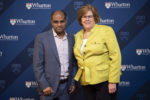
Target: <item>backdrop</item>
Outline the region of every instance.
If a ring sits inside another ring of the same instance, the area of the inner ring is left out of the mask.
[[[78,23],[76,14],[78,9],[81,6],[85,4],[91,4],[97,8],[99,13],[101,17],[101,21],[97,24],[100,24],[112,26],[115,31],[121,49],[122,57],[122,72],[121,81],[119,84],[119,89],[118,93],[117,100],[150,100],[150,38],[150,12],[149,14],[150,6],[150,0],[0,0],[0,100],[39,100],[36,88],[37,88],[37,84],[34,79],[32,64],[33,49],[33,41],[36,35],[41,32],[51,29],[50,20],[50,15],[52,11],[56,10],[61,9],[65,10],[68,16],[68,22],[66,31],[74,34],[82,28]],[[80,87],[74,95],[72,95],[72,100],[82,100],[82,90]]]

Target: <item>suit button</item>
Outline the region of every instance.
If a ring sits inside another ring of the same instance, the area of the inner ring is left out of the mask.
[[[83,60],[84,62],[84,59]]]
[[[85,55],[85,52],[84,53]]]
[[[86,46],[87,45],[83,46],[86,47]]]
[[[84,67],[81,67],[81,69],[84,69]]]

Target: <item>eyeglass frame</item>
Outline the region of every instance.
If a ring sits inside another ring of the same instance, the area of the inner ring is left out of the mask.
[[[80,18],[84,19],[88,19],[86,18],[91,19],[95,17],[92,15],[88,15],[90,16],[83,16]]]

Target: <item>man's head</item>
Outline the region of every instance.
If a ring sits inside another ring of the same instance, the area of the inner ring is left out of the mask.
[[[65,12],[61,10],[57,10],[57,11],[52,12],[51,17],[51,23],[54,30],[57,34],[64,34],[65,32],[65,28],[67,23],[66,18],[66,13]]]

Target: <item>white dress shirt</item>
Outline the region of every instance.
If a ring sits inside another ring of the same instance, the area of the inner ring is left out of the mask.
[[[69,62],[68,47],[68,42],[67,35],[66,31],[65,34],[63,38],[60,38],[56,33],[54,30],[55,29],[52,29],[55,41],[58,53],[60,63],[61,67],[60,79],[63,80],[63,79],[67,79],[69,74],[68,68],[69,66]]]

